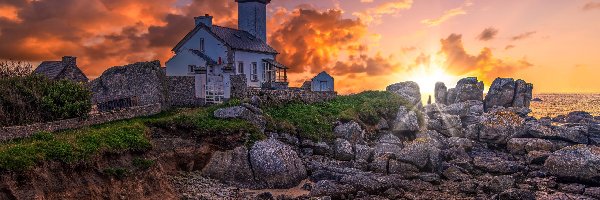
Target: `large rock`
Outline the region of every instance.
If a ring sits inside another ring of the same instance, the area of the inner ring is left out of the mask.
[[[341,138],[346,140],[353,144],[359,143],[363,141],[364,139],[365,132],[357,122],[351,121],[352,122],[345,123],[338,126],[334,128],[334,133],[337,138]]]
[[[236,106],[225,108],[218,109],[214,111],[214,117],[221,119],[242,119],[247,121],[257,126],[260,130],[264,131],[266,126],[266,120],[262,114],[262,110],[248,104],[244,106]]]
[[[567,146],[569,146],[569,143],[561,141],[557,141],[544,139],[534,138],[511,138],[507,144],[507,148],[511,153],[516,154],[525,154],[532,151],[547,151],[552,152],[558,150]]]
[[[211,178],[225,182],[230,183],[242,184],[249,185],[254,183],[254,178],[250,164],[248,160],[248,151],[246,147],[242,146],[243,147],[238,147],[233,150],[225,151],[218,151],[213,154],[208,163],[202,170],[202,175]]]
[[[408,144],[405,148],[401,150],[400,155],[396,158],[397,160],[411,164],[417,167],[422,170],[430,172],[441,172],[441,164],[442,160],[440,154],[441,150],[436,147],[435,142],[432,138],[417,138],[417,139]]]
[[[391,85],[386,88],[386,91],[391,92],[397,94],[409,102],[411,105],[416,106],[422,107],[422,103],[420,90],[419,86],[416,82],[408,81],[409,82],[404,82],[398,83]]]
[[[442,104],[447,104],[447,88],[443,82],[437,82],[435,86],[434,96],[435,98],[435,103]]]
[[[269,188],[290,188],[297,185],[306,178],[307,173],[302,161],[291,147],[275,139],[267,139],[269,140],[260,141],[254,144],[250,151],[250,162],[255,175],[256,180],[259,185]]]
[[[495,106],[501,106],[506,108],[508,107],[512,107],[513,102],[515,94],[515,83],[514,79],[510,78],[496,78],[493,82],[486,96],[485,101],[485,106],[486,110]]]
[[[410,110],[403,106],[400,106],[393,124],[393,131],[406,132],[414,132],[419,130],[419,126],[418,119],[416,112],[414,110]]]
[[[526,81],[521,80],[517,80],[515,83],[515,94],[512,106],[515,107],[523,107],[528,108],[530,107],[530,103],[532,98],[533,84],[525,82]]]
[[[564,180],[575,181],[586,183],[600,184],[600,147],[584,145],[575,145],[558,150],[548,157],[544,165],[546,171],[552,175],[556,176]]]
[[[484,142],[498,144],[506,144],[507,141],[512,138],[521,136],[525,134],[524,119],[517,114],[513,112],[506,110],[495,110],[488,113],[484,114],[482,122],[480,126],[478,140]]]
[[[553,126],[549,127],[536,122],[528,122],[526,125],[526,130],[528,134],[538,138],[550,139],[554,139],[577,143],[582,144],[588,144],[589,140],[588,135],[588,130],[586,126],[575,126],[571,127],[563,126]]]
[[[484,86],[483,82],[479,81],[476,77],[471,77],[467,78],[464,78],[459,81],[455,89],[456,94],[455,95],[454,99],[448,99],[447,102],[448,104],[464,102],[465,101],[474,100],[479,101],[483,101],[483,96]]]
[[[353,160],[355,156],[354,157],[354,152],[352,146],[348,141],[344,139],[339,138],[335,140],[334,145],[334,157],[339,160],[348,161]]]
[[[509,107],[523,107],[527,108],[529,107],[532,96],[533,85],[522,80],[515,80],[511,78],[496,78],[493,82],[485,98],[485,109],[486,111],[496,106],[508,108]]]

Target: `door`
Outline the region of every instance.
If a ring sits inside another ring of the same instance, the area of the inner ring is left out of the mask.
[[[320,81],[320,91],[328,91],[327,86],[327,81]]]
[[[207,74],[206,92],[206,96],[205,101],[208,104],[218,104],[223,103],[224,99],[225,99],[224,94],[224,79],[222,75],[213,75]]]

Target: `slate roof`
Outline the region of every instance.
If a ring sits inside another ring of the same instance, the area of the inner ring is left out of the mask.
[[[276,68],[285,69],[289,69],[288,67],[272,59],[263,59],[263,61],[268,63],[276,67]]]
[[[188,50],[190,51],[194,54],[203,59],[209,64],[207,65],[216,65],[217,63],[217,62],[205,54],[198,50],[190,49]]]
[[[245,51],[265,53],[272,54],[278,54],[278,52],[273,48],[259,38],[256,37],[246,31],[213,25],[214,26],[209,27],[203,24],[200,24],[187,34],[173,49],[173,51],[177,51],[196,33],[201,29],[205,29],[206,30],[220,40],[226,45],[230,47],[235,50],[241,50]]]
[[[63,65],[62,61],[43,61],[34,71],[34,73],[41,74],[46,76],[50,79],[54,79],[64,70],[65,66],[66,65]]]

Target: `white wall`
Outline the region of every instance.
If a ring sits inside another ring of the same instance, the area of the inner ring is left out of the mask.
[[[263,82],[264,82],[263,75],[264,74],[263,59],[275,59],[275,55],[269,54],[265,54],[252,52],[240,51],[235,51],[235,73],[238,74],[239,70],[238,71],[239,62],[244,62],[244,74],[246,75],[248,86],[253,87],[261,87]],[[251,66],[252,62],[257,62],[258,71],[257,69],[258,81],[256,82],[251,82]]]
[[[227,53],[227,48],[221,41],[216,38],[211,34],[203,29],[201,29],[185,43],[182,46],[173,58],[166,62],[167,76],[194,76],[188,73],[188,66],[191,65],[201,66],[205,66],[205,62],[196,55],[190,52],[189,49],[193,49],[200,50],[200,38],[204,38],[205,47],[205,51],[204,53],[218,62],[218,58],[221,57],[223,62],[227,61],[226,57]]]
[[[329,75],[324,73],[321,73],[312,79],[311,86],[311,90],[314,91],[334,91],[334,79],[330,76]]]

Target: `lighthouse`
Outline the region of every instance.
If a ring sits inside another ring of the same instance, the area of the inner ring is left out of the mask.
[[[246,31],[251,34],[265,42],[267,41],[266,34],[266,7],[272,0],[235,0],[238,4],[238,29]]]

